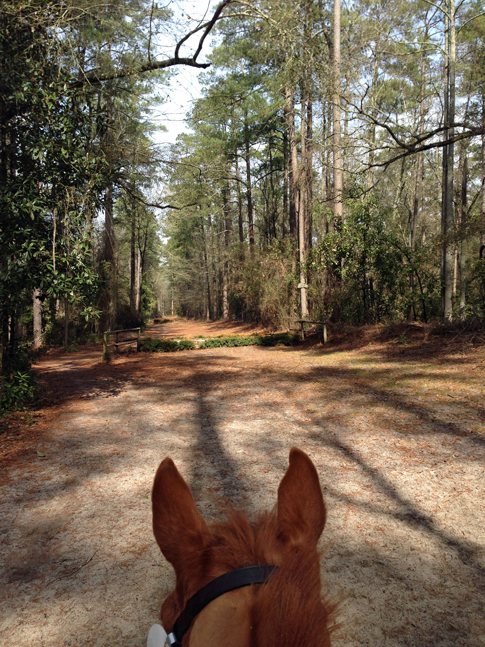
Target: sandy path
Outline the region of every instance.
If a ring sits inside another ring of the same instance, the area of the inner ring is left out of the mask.
[[[209,322],[197,320],[190,320],[174,317],[168,317],[162,321],[166,323],[153,323],[144,330],[142,336],[147,337],[158,338],[162,337],[167,338],[188,337],[201,336],[205,338],[221,336],[222,335],[240,335],[245,336],[253,334],[266,333],[270,331],[252,323],[248,323],[232,321],[223,321]]]
[[[173,582],[172,572],[161,556],[152,537],[149,495],[154,471],[163,457],[170,454],[193,487],[201,511],[213,516],[220,495],[256,510],[273,505],[291,445],[298,445],[309,453],[318,468],[329,511],[323,544],[322,572],[329,597],[340,602],[340,629],[333,643],[338,646],[484,647],[485,643],[484,432],[483,386],[485,351],[472,349],[458,356],[422,360],[393,355],[379,346],[345,353],[254,347],[133,356],[104,367],[89,353],[46,358],[42,365],[48,384],[64,381],[69,398],[59,400],[34,451],[6,467],[8,478],[0,489],[1,560],[0,645],[20,647],[55,646],[144,647],[148,628],[158,617],[159,605]]]

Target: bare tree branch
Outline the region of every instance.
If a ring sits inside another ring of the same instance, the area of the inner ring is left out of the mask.
[[[124,191],[129,194],[131,198],[147,207],[151,207],[161,209],[167,209],[182,210],[188,207],[196,206],[200,203],[197,202],[188,204],[181,206],[174,205],[169,203],[164,205],[159,203],[153,203],[146,200],[137,192],[131,190],[126,184],[122,184]]]
[[[184,36],[177,44],[175,48],[175,52],[173,57],[160,61],[151,61],[149,56],[147,63],[131,69],[120,70],[109,74],[99,75],[94,71],[88,72],[85,76],[83,80],[78,80],[72,83],[71,87],[80,87],[86,83],[94,85],[106,81],[124,78],[141,74],[148,71],[160,70],[179,65],[184,65],[201,69],[205,69],[209,67],[211,63],[200,63],[196,60],[200,54],[206,39],[217,22],[224,17],[223,12],[229,5],[233,4],[236,0],[222,0],[209,21],[203,23]],[[195,53],[190,57],[180,57],[179,52],[182,45],[193,35],[203,30],[203,32],[199,40]]]
[[[373,164],[372,167],[382,167],[387,168],[396,161],[423,151],[425,151],[436,148],[442,148],[454,143],[477,136],[481,136],[483,132],[483,127],[478,127],[474,128],[469,128],[469,130],[463,133],[458,134],[451,138],[442,141],[434,142],[424,145],[418,145],[417,143],[406,147],[404,151],[385,161]],[[445,130],[447,129],[443,127],[435,130],[426,137],[420,138],[421,142],[438,132]]]

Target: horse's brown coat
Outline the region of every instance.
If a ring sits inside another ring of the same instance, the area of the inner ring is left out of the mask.
[[[277,511],[262,514],[254,523],[241,511],[229,510],[226,521],[208,526],[196,507],[191,491],[170,458],[166,458],[161,464],[156,475],[152,494],[154,534],[162,552],[175,569],[176,587],[162,605],[161,616],[164,627],[168,631],[190,597],[211,580],[234,569],[255,564],[272,564],[279,566],[266,584],[247,587],[224,595],[214,601],[199,614],[184,640],[184,646],[199,647],[328,647],[330,643],[329,622],[332,609],[321,597],[320,567],[317,543],[325,524],[326,511],[316,469],[308,456],[294,447],[290,453],[290,464],[278,490]]]

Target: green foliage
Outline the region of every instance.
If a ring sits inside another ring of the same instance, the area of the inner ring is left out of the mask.
[[[315,305],[314,309],[322,319],[360,324],[408,319],[412,310],[418,318],[426,320],[439,314],[439,268],[437,264],[430,264],[428,254],[419,247],[413,250],[396,236],[387,225],[388,215],[372,198],[365,202],[350,199],[347,204],[350,214],[337,231],[330,232],[312,252],[308,264],[310,276],[314,279],[309,295],[313,301],[320,300],[320,306]],[[319,285],[318,276],[323,274],[327,288],[324,299],[314,291]]]
[[[144,352],[172,352],[184,350],[192,350],[196,348],[193,342],[189,340],[181,340],[180,342],[172,340],[146,338],[141,340],[141,350]]]
[[[9,379],[5,379],[1,386],[0,411],[0,417],[9,411],[24,410],[27,402],[33,399],[38,389],[37,374],[31,370],[25,371],[17,371]]]
[[[258,335],[248,336],[249,337],[237,336],[224,336],[206,339],[200,346],[200,348],[208,348],[231,347],[258,345],[261,343],[262,337]]]
[[[267,335],[262,337],[261,341],[261,345],[266,346],[278,346],[276,345],[292,346],[297,345],[301,340],[299,334],[295,333],[281,333],[279,334]]]
[[[300,339],[299,334],[284,333],[279,334],[269,335],[233,336],[224,336],[207,339],[199,345],[194,344],[192,340],[182,340],[179,342],[172,340],[166,340],[146,338],[141,341],[141,349],[145,352],[172,352],[182,350],[207,349],[211,348],[232,347],[238,347],[258,345],[265,346],[275,346],[279,345],[292,346],[299,343]]]

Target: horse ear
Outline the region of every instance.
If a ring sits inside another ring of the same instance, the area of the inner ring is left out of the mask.
[[[181,569],[181,563],[185,556],[203,549],[207,544],[209,532],[205,521],[196,506],[191,490],[169,457],[162,461],[157,471],[152,492],[153,530],[157,542],[164,556],[174,567],[178,576]]]
[[[289,466],[282,480],[278,489],[277,517],[278,521],[279,536],[285,543],[294,545],[309,544],[315,546],[324,528],[326,516],[326,510],[316,468],[309,457],[302,451],[296,448],[292,448],[289,457]]]

